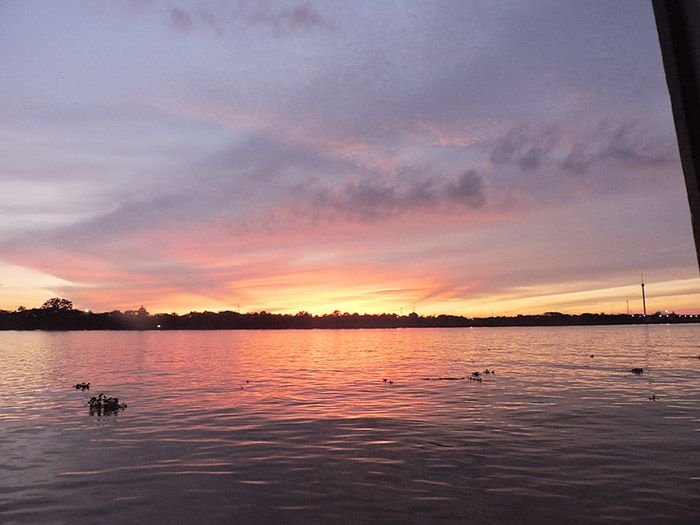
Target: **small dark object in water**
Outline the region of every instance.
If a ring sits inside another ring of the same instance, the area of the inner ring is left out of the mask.
[[[650,395],[649,400],[656,401],[656,396],[655,394],[651,396]]]
[[[386,384],[387,380],[386,377],[385,379],[384,377],[383,382],[385,382]]]
[[[392,384],[395,383],[391,380],[387,382],[390,384]]]
[[[75,385],[75,389],[85,390],[89,390],[90,388],[90,383],[80,382],[82,383],[78,383]]]
[[[472,372],[472,376],[474,377],[478,377],[482,374],[478,371],[474,371],[476,372]]]
[[[590,357],[593,358],[594,358],[594,356],[592,353]]]
[[[452,445],[443,444],[438,442],[431,441],[427,441],[425,442],[436,446],[443,447],[452,448]]]
[[[643,368],[632,368],[630,371],[635,374],[643,374]]]
[[[488,375],[489,374],[491,374],[491,371],[489,369],[485,369],[484,373]]]
[[[423,380],[429,381],[433,380],[442,381],[465,380],[465,377],[441,377],[435,378],[427,377],[425,378],[420,378]]]
[[[90,408],[90,415],[92,415],[96,412],[98,416],[105,415],[112,413],[117,413],[127,408],[126,403],[120,403],[117,397],[106,397],[102,392],[98,396],[94,396],[89,400],[88,405]]]

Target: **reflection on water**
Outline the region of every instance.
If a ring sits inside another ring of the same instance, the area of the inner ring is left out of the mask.
[[[327,522],[369,523],[494,522],[693,521],[700,516],[700,449],[697,445],[700,419],[700,326],[294,331],[0,333],[0,521],[23,523],[149,523],[236,522],[240,523]],[[90,417],[86,402],[98,393],[117,397],[129,407],[116,415]],[[75,383],[91,382],[91,390],[75,390]],[[474,371],[481,371],[482,382],[466,380]],[[632,367],[643,367],[643,375],[631,374]]]

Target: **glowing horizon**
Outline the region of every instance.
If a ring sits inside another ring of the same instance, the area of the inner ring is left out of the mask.
[[[263,303],[255,304],[222,301],[192,294],[173,293],[167,290],[162,291],[163,300],[153,300],[150,296],[124,297],[108,293],[103,300],[100,293],[89,294],[94,307],[88,308],[79,298],[74,307],[98,312],[136,310],[142,305],[151,313],[176,313],[181,315],[194,311],[238,311],[245,313],[266,311],[271,313],[294,314],[303,311],[316,315],[328,314],[336,311],[365,314],[394,313],[408,313],[415,311],[421,315],[451,314],[472,317],[535,315],[550,311],[557,311],[568,314],[595,313],[625,313],[642,314],[641,290],[639,285],[616,286],[591,290],[584,288],[588,283],[569,284],[562,286],[548,286],[523,290],[514,289],[500,296],[470,300],[455,300],[448,297],[438,298],[427,305],[408,301],[415,290],[397,289],[364,289],[360,286],[323,290],[326,283],[322,281],[315,286],[319,291],[303,284],[296,287],[283,286],[284,293]],[[648,313],[665,310],[679,314],[699,314],[700,294],[694,290],[696,283],[693,278],[663,282],[646,282]],[[48,297],[61,296],[72,300],[70,296],[55,291],[77,290],[70,283],[58,281],[50,276],[43,276],[46,280],[45,288],[32,288],[32,295],[23,290],[9,290],[10,297],[21,298],[32,297],[32,301],[17,305],[29,308],[39,307]],[[280,283],[278,279],[271,282],[239,283],[240,289],[273,286]],[[291,302],[302,292],[305,304],[296,305]],[[381,295],[382,299],[367,300],[363,297]],[[38,275],[34,272],[31,277],[36,280]],[[346,299],[337,303],[338,296]],[[265,297],[264,293],[255,294],[249,294]],[[373,301],[375,308],[367,307]],[[112,302],[115,297],[120,297],[116,303]]]

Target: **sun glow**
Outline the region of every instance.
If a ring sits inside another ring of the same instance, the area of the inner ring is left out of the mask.
[[[37,307],[49,298],[58,294],[58,292],[69,287],[73,284],[69,281],[38,271],[7,264],[0,263],[0,275],[2,275],[2,283],[0,283],[0,309],[13,310],[20,306],[24,306],[28,308]]]

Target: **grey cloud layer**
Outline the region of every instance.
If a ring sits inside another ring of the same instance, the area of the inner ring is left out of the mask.
[[[321,15],[314,5],[309,2],[300,2],[295,4],[264,1],[252,1],[240,0],[236,2],[225,3],[219,2],[202,2],[194,6],[170,6],[169,11],[169,21],[176,28],[183,31],[189,31],[198,26],[214,32],[219,35],[225,34],[230,28],[232,22],[237,25],[242,22],[251,26],[260,26],[269,28],[278,36],[292,35],[298,32],[310,31],[321,28],[328,28],[329,24]]]
[[[629,21],[649,24],[644,15],[650,10],[627,2],[574,6],[557,2],[514,2],[494,8],[492,2],[449,2],[405,4],[358,2],[311,3],[242,2],[231,5],[204,2],[181,13],[196,27],[205,23],[203,12],[217,13],[214,18],[246,20],[246,28],[255,21],[278,20],[272,26],[290,24],[309,30],[290,44],[271,44],[262,33],[245,31],[228,33],[201,63],[215,66],[204,71],[189,90],[205,88],[213,99],[232,107],[262,107],[271,112],[269,119],[343,139],[354,139],[393,149],[400,147],[405,135],[423,133],[425,124],[449,132],[491,132],[496,122],[520,121],[520,125],[543,119],[556,121],[623,105],[630,97],[643,98],[651,110],[666,109],[664,100],[651,102],[659,88],[664,89],[663,76],[649,71],[651,64],[660,65],[653,25],[647,34]],[[224,68],[232,73],[230,85],[207,86],[207,80]],[[536,164],[538,152],[533,150],[530,162],[526,156],[522,162]],[[332,31],[310,31],[311,27],[333,27]]]
[[[448,177],[403,175],[393,182],[389,182],[373,179],[357,181],[348,181],[336,187],[328,188],[316,183],[299,186],[295,189],[291,206],[294,214],[306,216],[314,220],[338,220],[367,222],[371,223],[400,216],[409,213],[441,212],[445,213],[457,213],[475,209],[484,205],[487,198],[484,182],[474,170],[469,170],[457,177]]]
[[[615,123],[603,119],[590,134],[581,130],[565,133],[559,126],[539,131],[534,127],[518,127],[511,130],[497,140],[491,152],[489,160],[496,165],[503,164],[515,165],[526,171],[533,170],[546,163],[554,165],[576,174],[584,173],[594,166],[613,163],[628,169],[669,165],[678,162],[677,148],[672,137],[667,133],[661,133],[651,126],[635,121]]]

